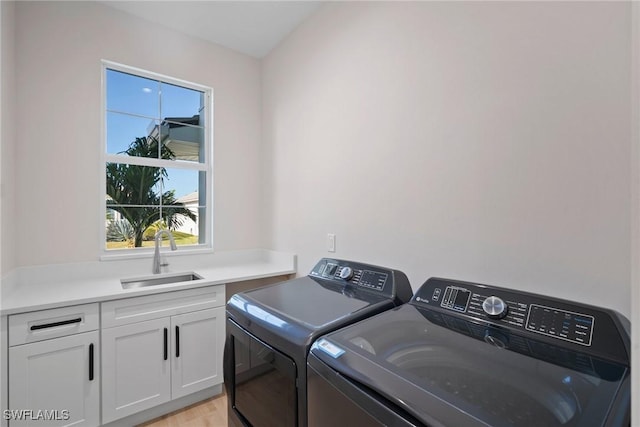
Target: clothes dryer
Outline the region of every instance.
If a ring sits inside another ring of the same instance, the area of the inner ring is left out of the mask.
[[[260,427],[307,427],[307,356],[311,345],[319,336],[407,302],[412,298],[412,291],[406,275],[398,270],[356,262],[325,258],[318,262],[309,275],[232,296],[227,305],[227,334],[224,357],[224,373],[228,402],[229,425]]]

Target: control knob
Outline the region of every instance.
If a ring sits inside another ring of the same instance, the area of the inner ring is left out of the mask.
[[[506,316],[508,311],[508,307],[506,303],[500,298],[496,296],[490,296],[483,301],[482,305],[483,311],[487,314],[489,318],[496,319],[501,319]]]
[[[353,277],[353,269],[349,267],[343,267],[340,272],[339,275],[340,278],[348,281],[349,280]]]

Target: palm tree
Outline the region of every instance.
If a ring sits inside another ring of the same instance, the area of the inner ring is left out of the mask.
[[[157,192],[156,188],[161,181],[168,176],[165,168],[152,167],[118,163],[108,163],[106,167],[107,195],[111,198],[107,202],[107,207],[121,214],[129,223],[133,229],[135,247],[142,246],[143,234],[148,227],[158,220],[159,207],[162,206],[162,217],[169,229],[174,229],[182,224],[183,218],[187,217],[195,221],[197,216],[182,204],[176,201],[174,191]],[[146,157],[157,158],[160,149],[160,158],[170,160],[176,157],[166,145],[162,144],[153,136],[136,138],[125,151],[118,153],[138,157]]]

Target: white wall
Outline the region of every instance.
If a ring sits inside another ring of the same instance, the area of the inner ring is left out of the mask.
[[[631,124],[632,144],[631,169],[632,174],[631,195],[632,206],[631,211],[632,248],[631,255],[631,290],[632,312],[631,323],[636,326],[632,328],[632,387],[631,394],[633,398],[632,405],[632,420],[640,420],[640,328],[636,325],[640,324],[640,280],[640,3],[634,2],[632,6],[632,72],[631,76],[632,118]]]
[[[18,266],[97,260],[101,246],[98,227],[104,214],[99,211],[98,200],[100,176],[104,173],[100,161],[101,58],[213,87],[214,91],[215,114],[214,125],[214,246],[219,250],[258,247],[260,242],[260,175],[261,103],[260,62],[256,59],[148,22],[95,2],[19,2],[16,6],[16,78],[17,82],[16,119],[16,202],[19,214],[15,226],[19,233],[16,246]]]
[[[100,115],[100,59],[108,59],[211,86],[215,89],[215,244],[220,250],[261,246],[298,252],[300,272],[308,270],[325,252],[326,233],[337,233],[337,256],[393,266],[406,271],[415,287],[433,275],[500,284],[609,306],[630,314],[630,84],[630,3],[611,3],[368,3],[358,2],[326,4],[262,62],[91,2],[18,2],[15,19],[15,116],[16,142],[10,147],[3,143],[3,167],[7,151],[15,150],[15,217],[7,224],[7,203],[2,205],[3,234],[20,231],[10,242],[15,258],[9,265],[28,265],[95,260],[101,243],[95,221],[102,216],[94,199],[102,171],[99,161]]]
[[[298,253],[299,271],[308,271],[318,258],[326,255],[326,233],[337,233],[337,257],[392,266],[407,272],[415,289],[429,276],[441,276],[519,288],[614,308],[630,316],[630,51],[630,3],[475,2],[337,3],[325,5],[263,60],[263,116],[265,224],[264,246]]]
[[[0,5],[1,21],[0,47],[1,51],[0,66],[0,166],[0,278],[4,272],[9,271],[15,266],[15,248],[10,242],[14,242],[15,198],[14,184],[15,148],[14,104],[15,96],[15,6],[13,1],[1,1]]]
[[[15,134],[13,101],[15,97],[15,72],[14,68],[15,60],[15,3],[7,1],[0,1],[0,277],[15,266],[15,258],[11,242],[14,235],[11,227],[14,217],[14,196],[13,183],[14,159],[13,141]],[[0,321],[0,348],[6,348],[7,342],[6,325],[6,316],[1,316]],[[0,408],[6,408],[8,395],[5,382],[0,381]],[[0,372],[7,372],[7,359],[3,350],[0,354]],[[4,426],[7,422],[0,422]]]

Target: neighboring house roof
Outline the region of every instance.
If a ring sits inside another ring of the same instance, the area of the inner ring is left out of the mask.
[[[200,115],[197,114],[191,117],[165,117],[158,126],[157,121],[151,121],[147,129],[149,136],[160,139],[173,153],[178,160],[199,161],[200,157],[201,146],[204,141],[204,130]]]
[[[170,128],[178,127],[186,124],[190,125],[201,126],[200,121],[200,114],[196,114],[191,117],[165,117],[162,123],[163,125],[168,124]]]
[[[197,191],[182,196],[176,200],[178,203],[187,204],[191,204],[193,203],[197,204],[199,200],[199,196]]]

